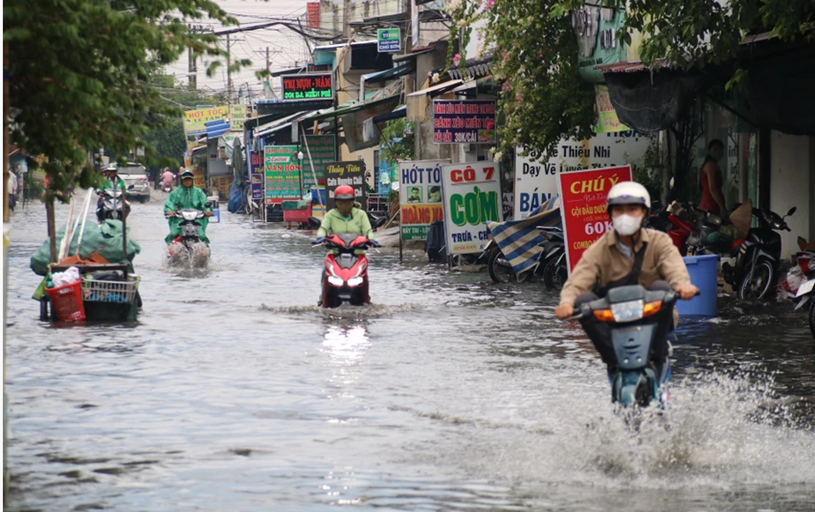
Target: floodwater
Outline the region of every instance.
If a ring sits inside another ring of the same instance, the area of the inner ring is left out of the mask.
[[[40,281],[27,266],[46,233],[44,208],[36,204],[14,215],[9,254],[9,318],[7,356],[10,439],[7,453],[12,478],[7,510],[223,511],[319,511],[342,505],[357,509],[400,510],[689,511],[815,511],[815,347],[802,314],[787,303],[764,306],[723,301],[719,320],[681,325],[672,390],[672,409],[666,418],[646,418],[636,434],[613,412],[604,367],[576,324],[562,325],[552,318],[556,297],[537,285],[501,287],[490,284],[487,274],[448,273],[446,266],[426,265],[422,254],[401,262],[394,253],[371,254],[372,307],[327,314],[315,308],[323,250],[310,248],[308,236],[224,212],[222,223],[209,225],[213,259],[208,270],[193,273],[167,269],[163,264],[165,225],[159,201],[134,206],[129,224],[142,249],[134,264],[142,279],[143,310],[136,324],[57,327],[38,321],[38,304],[29,298]],[[68,208],[59,207],[58,222],[64,222]]]

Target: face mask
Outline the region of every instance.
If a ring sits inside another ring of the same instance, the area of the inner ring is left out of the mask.
[[[634,217],[626,214],[622,214],[612,220],[614,228],[619,235],[624,236],[630,236],[636,233],[640,229],[643,217]]]

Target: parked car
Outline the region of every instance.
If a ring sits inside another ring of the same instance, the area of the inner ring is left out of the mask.
[[[141,164],[131,162],[119,167],[118,171],[118,175],[125,181],[128,186],[133,185],[133,188],[128,190],[128,200],[144,203],[149,201],[151,196],[149,178],[147,169]]]

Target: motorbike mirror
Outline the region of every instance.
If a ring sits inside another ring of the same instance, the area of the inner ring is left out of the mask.
[[[128,190],[131,190],[135,188],[135,184],[132,184],[127,187]]]
[[[797,207],[793,207],[788,211],[787,216],[791,216],[792,215],[797,211]]]
[[[206,208],[210,208],[212,206],[212,202],[211,201],[207,201],[204,205]]]

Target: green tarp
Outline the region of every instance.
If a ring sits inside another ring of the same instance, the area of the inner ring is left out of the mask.
[[[118,220],[107,220],[100,226],[93,222],[87,222],[79,251],[79,256],[84,259],[88,258],[95,252],[111,263],[121,263],[125,261],[123,254],[122,223]],[[47,274],[50,257],[50,239],[46,239],[36,254],[31,257],[31,269],[37,274],[43,276]],[[127,242],[127,261],[131,263],[140,250],[140,245],[128,237]],[[79,228],[72,238],[68,254],[70,256],[75,255],[79,238]],[[58,249],[65,232],[65,226],[61,226],[56,235],[56,244]]]

